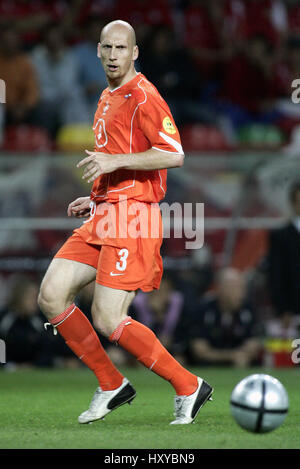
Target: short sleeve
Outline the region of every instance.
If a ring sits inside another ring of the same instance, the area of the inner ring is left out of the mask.
[[[138,107],[138,120],[140,129],[149,141],[152,148],[164,152],[170,152],[178,154],[184,154],[179,133],[169,108],[165,101],[159,96],[154,96],[151,94],[146,94],[144,102]]]

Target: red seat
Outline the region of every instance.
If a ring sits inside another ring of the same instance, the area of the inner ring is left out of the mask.
[[[218,128],[211,126],[207,126],[199,124],[194,124],[183,127],[180,132],[182,143],[184,149],[190,151],[225,151],[232,150],[232,147],[227,140],[225,136]]]
[[[8,126],[5,132],[4,136],[4,140],[2,150],[8,151],[21,152],[28,152],[51,151],[53,147],[52,142],[46,130],[38,127],[22,124],[20,125]]]

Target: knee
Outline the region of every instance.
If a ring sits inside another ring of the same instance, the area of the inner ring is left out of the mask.
[[[91,310],[94,328],[107,338],[111,336],[116,329],[120,323],[125,317],[117,317],[113,314],[109,314],[109,311],[105,311],[99,306],[96,307],[93,305]]]
[[[74,299],[68,299],[59,293],[59,289],[50,281],[48,280],[42,282],[39,293],[38,298],[38,303],[39,307],[44,314],[48,319],[52,319],[64,311],[67,307],[71,305]]]
[[[55,315],[59,314],[56,309],[57,305],[55,304],[56,302],[56,298],[54,294],[53,293],[51,286],[46,282],[41,285],[38,297],[38,303],[39,307],[48,319],[55,317]]]
[[[46,314],[49,309],[49,308],[51,301],[51,297],[50,292],[44,282],[40,287],[38,298],[37,302],[39,307],[44,314]]]
[[[110,328],[107,325],[105,321],[101,317],[95,316],[92,312],[93,324],[94,328],[104,336],[104,337],[109,338],[111,334],[110,332]]]

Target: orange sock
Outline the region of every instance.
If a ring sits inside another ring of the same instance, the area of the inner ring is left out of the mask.
[[[122,374],[116,369],[103,348],[95,331],[88,319],[74,303],[68,309],[50,321],[52,325],[54,325],[65,340],[70,349],[87,365],[89,369],[93,371],[97,378],[100,386],[103,391],[116,389],[122,384],[123,378]]]
[[[141,363],[152,371],[166,380],[174,387],[177,395],[189,395],[196,391],[198,384],[197,377],[181,366],[163,346],[152,331],[142,324],[127,316],[109,338],[112,342],[116,342],[138,359]]]

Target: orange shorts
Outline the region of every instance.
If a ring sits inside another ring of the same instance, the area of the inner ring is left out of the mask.
[[[141,237],[134,238],[130,237],[120,238],[101,238],[98,231],[98,236],[93,237],[96,231],[95,225],[100,221],[97,215],[74,231],[73,235],[67,240],[54,257],[69,259],[92,266],[97,270],[96,278],[96,282],[102,285],[117,289],[129,291],[134,291],[140,289],[146,292],[159,288],[163,271],[162,259],[160,253],[160,249],[162,242],[162,237]]]

